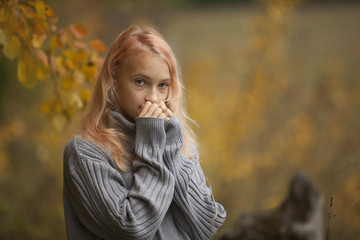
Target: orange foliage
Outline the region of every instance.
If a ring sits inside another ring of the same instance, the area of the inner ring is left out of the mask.
[[[89,44],[81,39],[87,35],[88,31],[86,26],[80,23],[71,24],[68,28],[58,29],[57,25],[58,19],[50,6],[39,0],[33,1],[10,1],[1,2],[0,21],[0,46],[3,46],[3,55],[12,60],[18,59],[17,75],[20,82],[25,87],[32,88],[37,84],[38,80],[45,81],[51,80],[53,87],[54,93],[49,99],[44,101],[40,108],[40,112],[44,113],[54,124],[59,130],[63,129],[67,121],[69,121],[74,113],[82,110],[90,97],[84,97],[84,93],[88,92],[92,85],[97,74],[98,69],[102,62],[102,58],[100,53],[105,52],[106,48],[102,41],[98,39],[90,41]]]

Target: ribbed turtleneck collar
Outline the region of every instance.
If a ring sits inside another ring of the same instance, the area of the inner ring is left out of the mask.
[[[123,115],[118,112],[110,110],[112,116],[125,131],[132,136],[135,137],[136,130],[136,126],[135,123],[131,122],[124,117]]]

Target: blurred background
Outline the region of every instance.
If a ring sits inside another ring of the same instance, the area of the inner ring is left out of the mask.
[[[334,200],[329,231],[332,239],[360,239],[360,67],[360,5],[358,1],[225,0],[173,0],[169,1],[129,0],[88,0],[64,1],[44,0],[53,9],[59,20],[56,24],[61,28],[73,23],[83,23],[88,29],[88,38],[102,39],[107,48],[119,33],[133,23],[150,23],[158,27],[173,48],[181,66],[186,90],[189,114],[199,125],[194,127],[200,143],[201,164],[211,184],[216,200],[225,206],[228,216],[221,232],[231,226],[241,214],[277,207],[286,195],[290,178],[299,170],[305,172],[316,184],[324,199],[324,223],[328,225],[329,202],[332,195]],[[73,128],[83,108],[83,104],[72,117],[70,122],[47,117],[41,109],[45,99],[54,94],[50,82],[40,81],[31,89],[23,87],[18,81],[16,60],[10,60],[0,55],[0,239],[66,239],[62,202],[62,157],[64,145],[73,134]]]

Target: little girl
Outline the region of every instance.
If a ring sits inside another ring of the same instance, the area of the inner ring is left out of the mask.
[[[193,133],[188,124],[188,118],[184,109],[180,73],[172,50],[160,34],[151,27],[132,26],[120,34],[110,48],[97,80],[92,99],[81,121],[80,134],[72,139],[64,149],[64,204],[65,218],[68,240],[79,240],[104,239],[111,240],[140,239],[188,240],[209,239],[224,222],[226,215],[224,208],[213,200],[211,189],[206,186],[204,174],[200,166]]]

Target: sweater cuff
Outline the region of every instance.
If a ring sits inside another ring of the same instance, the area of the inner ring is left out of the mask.
[[[182,146],[183,142],[182,131],[181,126],[179,121],[175,115],[174,115],[165,123],[166,141],[166,145],[172,145],[174,144]]]
[[[164,120],[160,118],[141,117],[137,117],[139,118],[136,118],[136,139],[135,137],[136,144],[143,144],[157,146],[164,146],[166,137],[164,127]]]

